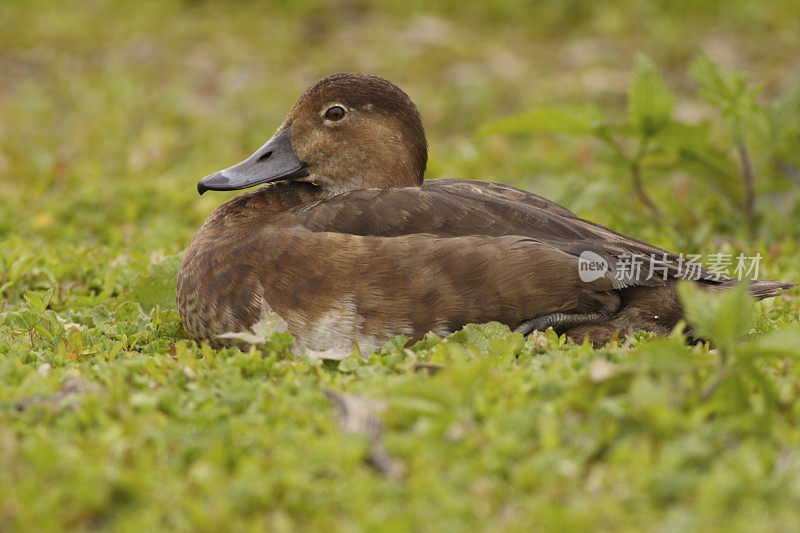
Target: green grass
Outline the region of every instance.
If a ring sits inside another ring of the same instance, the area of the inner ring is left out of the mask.
[[[795,529],[800,502],[800,352],[798,291],[754,306],[739,292],[715,301],[687,293],[691,322],[716,342],[689,348],[678,334],[660,339],[644,335],[594,351],[548,334],[524,340],[496,323],[413,344],[398,338],[370,357],[327,362],[289,355],[291,339],[278,335],[250,353],[197,346],[182,333],[172,292],[177,261],[201,222],[226,194],[196,195],[196,179],[243,158],[270,136],[298,94],[315,79],[334,71],[353,70],[385,75],[410,92],[424,118],[432,149],[428,177],[466,177],[506,182],[538,192],[600,223],[678,252],[762,254],[761,276],[800,282],[800,205],[796,180],[800,108],[796,52],[800,47],[795,1],[543,1],[521,11],[515,3],[453,2],[281,2],[271,6],[248,2],[60,2],[12,0],[0,3],[0,524],[0,531],[89,530],[355,530],[616,529],[781,531]],[[343,393],[381,400],[384,408],[369,415],[383,430],[345,432],[334,398]],[[746,223],[736,140],[744,136],[756,171],[754,221]],[[648,148],[637,161],[644,187],[664,215],[657,220],[632,190],[630,168],[644,135]],[[578,111],[595,114],[589,129],[566,131],[555,119]],[[675,106],[647,103],[662,81]],[[375,460],[377,445],[399,469],[390,472]],[[748,75],[732,104],[721,97],[743,77]],[[622,146],[618,153],[598,132],[600,123]],[[718,85],[701,55],[723,67]],[[633,102],[627,102],[632,78],[642,80]],[[647,117],[654,104],[662,116],[656,123]]]

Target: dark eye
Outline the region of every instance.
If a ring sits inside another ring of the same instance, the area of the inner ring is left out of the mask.
[[[325,112],[324,117],[325,119],[333,121],[337,121],[344,117],[345,113],[345,109],[342,107],[337,105],[331,107]]]

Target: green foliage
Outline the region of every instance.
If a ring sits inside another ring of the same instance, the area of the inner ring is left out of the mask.
[[[704,388],[703,399],[708,398],[719,389],[728,392],[730,400],[741,403],[745,400],[746,380],[752,380],[752,385],[759,388],[767,409],[761,408],[761,413],[772,415],[770,409],[775,409],[780,400],[773,381],[765,371],[762,364],[765,359],[785,358],[800,359],[800,328],[796,325],[771,333],[751,342],[742,342],[751,333],[754,322],[754,302],[748,292],[746,283],[740,283],[734,288],[718,294],[703,291],[694,284],[687,282],[680,285],[680,295],[686,311],[686,316],[696,335],[713,342],[718,351],[715,373]]]
[[[738,70],[724,71],[707,57],[699,57],[691,66],[691,73],[699,88],[700,95],[720,110],[723,116],[735,124],[735,128],[738,132],[746,121],[760,110],[756,98],[761,90],[760,86],[754,89],[750,88],[750,81],[749,76],[746,72]]]
[[[640,136],[646,139],[655,135],[661,131],[670,123],[674,104],[674,99],[665,81],[651,61],[643,56],[638,56],[629,93],[629,121]]]
[[[753,307],[743,289],[724,295],[685,293],[692,326],[714,342],[690,347],[678,333],[664,339],[642,334],[595,351],[549,331],[524,339],[498,324],[472,325],[443,339],[431,334],[415,343],[400,335],[373,354],[336,361],[291,354],[292,340],[276,321],[256,327],[257,348],[214,350],[187,339],[174,308],[174,277],[181,251],[224,194],[196,196],[196,179],[250,155],[276,128],[301,89],[332,71],[375,72],[407,89],[423,115],[430,142],[429,177],[459,177],[511,182],[564,204],[585,217],[670,249],[686,252],[740,251],[764,256],[762,276],[800,282],[800,211],[797,206],[800,124],[800,83],[790,75],[800,36],[793,26],[797,0],[629,2],[389,2],[281,2],[277,4],[104,0],[83,3],[6,0],[0,6],[0,531],[581,530],[794,530],[800,497],[797,292]],[[390,476],[379,468],[370,438],[342,430],[327,391],[380,401],[384,451],[404,466],[405,476]],[[744,241],[742,216],[746,197],[738,141],[743,139],[753,163],[758,239]],[[743,75],[702,62],[687,66],[700,49],[766,83],[762,92]],[[638,208],[628,193],[636,172],[662,217]],[[637,46],[654,61],[636,58]]]
[[[730,506],[764,505],[771,510],[771,523],[783,524],[783,514],[800,502],[793,479],[798,466],[783,459],[779,470],[770,465],[798,444],[796,369],[785,372],[784,358],[800,356],[800,329],[788,328],[750,340],[746,316],[752,303],[741,289],[721,295],[683,291],[692,326],[731,348],[725,363],[722,348],[688,347],[680,336],[639,341],[628,347],[613,344],[600,351],[562,342],[550,332],[526,341],[499,324],[472,325],[443,339],[430,339],[407,348],[401,336],[370,357],[327,363],[274,351],[212,350],[178,338],[175,318],[138,315],[131,324],[128,314],[139,307],[125,305],[126,323],[106,322],[98,330],[70,328],[71,338],[62,351],[21,339],[7,345],[0,374],[7,387],[0,401],[5,452],[0,460],[7,482],[0,487],[6,520],[19,526],[58,527],[102,523],[107,527],[157,529],[183,522],[186,528],[285,523],[292,528],[335,527],[343,520],[370,527],[386,523],[388,511],[395,527],[438,527],[496,522],[513,509],[516,527],[532,527],[544,520],[588,526],[621,520],[614,500],[624,491],[639,510],[624,523],[670,522],[664,508],[710,523],[728,523]],[[406,471],[404,479],[384,479],[369,466],[370,447],[364,439],[339,430],[324,391],[330,388],[384,401],[384,446]],[[39,475],[58,480],[43,487]],[[566,497],[569,514],[558,512]],[[726,494],[722,503],[711,495]]]
[[[749,332],[753,324],[753,300],[747,291],[747,282],[737,284],[735,288],[717,293],[712,293],[702,289],[696,283],[686,282],[680,285],[680,293],[687,319],[699,336],[713,342],[725,351],[730,350],[734,344]]]
[[[555,133],[578,134],[594,134],[596,125],[602,120],[602,114],[595,108],[546,108],[536,109],[489,123],[481,128],[480,134],[484,136],[495,134]]]
[[[155,306],[164,309],[176,309],[176,291],[175,282],[183,254],[178,254],[166,257],[162,262],[150,264],[148,275],[139,275],[132,282],[129,296],[131,300],[139,303],[146,311],[151,311]]]
[[[629,175],[634,192],[656,220],[665,219],[663,211],[646,190],[643,175],[648,172],[659,173],[667,177],[689,171],[695,179],[690,186],[698,190],[705,186],[713,191],[710,210],[718,210],[722,201],[731,215],[742,219],[752,238],[757,228],[755,206],[759,189],[769,193],[789,187],[794,188],[783,203],[784,213],[800,210],[800,196],[797,191],[799,159],[800,143],[797,126],[800,121],[800,83],[796,84],[788,93],[770,102],[762,103],[756,98],[763,88],[752,86],[746,72],[724,70],[707,58],[699,57],[689,69],[698,87],[700,96],[718,109],[722,118],[721,125],[708,121],[693,124],[672,119],[675,98],[663,78],[650,60],[640,55],[637,59],[628,94],[628,118],[623,124],[602,116],[593,107],[591,114],[574,112],[570,107],[536,109],[494,121],[481,129],[481,134],[551,134],[588,135],[604,146],[614,156],[611,160],[613,173]],[[760,216],[784,227],[779,205],[772,203],[769,211]],[[683,208],[680,216],[685,220],[674,220],[678,227],[691,218]],[[755,155],[751,154],[753,144],[760,150]]]

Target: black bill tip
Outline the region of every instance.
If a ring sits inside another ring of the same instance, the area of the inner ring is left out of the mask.
[[[222,171],[218,171],[204,178],[198,182],[197,187],[198,193],[201,195],[209,190],[228,190],[230,187],[230,179],[223,175]]]

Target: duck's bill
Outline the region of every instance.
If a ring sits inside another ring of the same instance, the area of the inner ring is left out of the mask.
[[[197,185],[198,191],[201,195],[208,190],[222,191],[243,189],[261,184],[297,178],[306,175],[305,165],[301,162],[294,152],[290,143],[291,128],[287,128],[272,137],[260,148],[245,160],[235,165],[207,176],[200,180]]]

